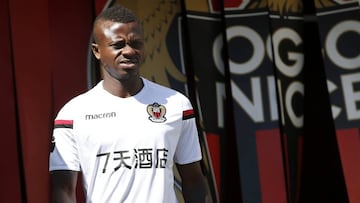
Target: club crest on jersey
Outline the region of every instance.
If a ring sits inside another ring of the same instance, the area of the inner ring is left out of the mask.
[[[150,121],[158,123],[165,122],[166,120],[165,113],[166,115],[166,110],[165,106],[159,104],[155,102],[156,103],[150,104],[147,107],[147,111],[149,115],[149,119]]]

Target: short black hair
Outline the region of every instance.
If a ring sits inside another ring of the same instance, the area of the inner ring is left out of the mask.
[[[138,22],[139,22],[138,18],[136,16],[133,11],[123,6],[117,4],[117,5],[112,6],[104,10],[96,17],[95,22],[99,20],[108,20],[121,23]]]
[[[95,33],[95,27],[96,29],[98,23],[105,21],[110,21],[118,23],[129,23],[134,22],[138,23],[141,32],[143,32],[143,29],[141,23],[133,11],[121,5],[117,4],[104,9],[97,17],[96,17],[93,23],[93,29],[92,34],[93,42],[97,42],[97,39]]]

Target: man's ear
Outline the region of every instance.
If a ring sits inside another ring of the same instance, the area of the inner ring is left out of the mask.
[[[92,43],[92,51],[95,57],[99,60],[100,58],[100,53],[98,48],[98,44],[94,43]]]

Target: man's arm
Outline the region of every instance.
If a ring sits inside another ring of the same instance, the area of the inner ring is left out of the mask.
[[[52,189],[52,203],[76,203],[76,190],[77,178],[78,172],[74,171],[66,170],[59,170],[57,171],[52,171],[51,173]]]
[[[177,165],[177,168],[181,177],[182,183],[182,191],[184,199],[186,203],[212,203],[212,199],[207,186],[206,181],[201,169],[200,161],[192,163],[183,165]]]

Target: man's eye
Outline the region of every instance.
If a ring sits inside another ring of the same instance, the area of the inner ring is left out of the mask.
[[[125,42],[118,42],[111,45],[114,49],[120,49],[124,47],[125,46]]]
[[[144,43],[141,41],[135,41],[131,42],[130,46],[135,49],[141,49],[142,48]]]

